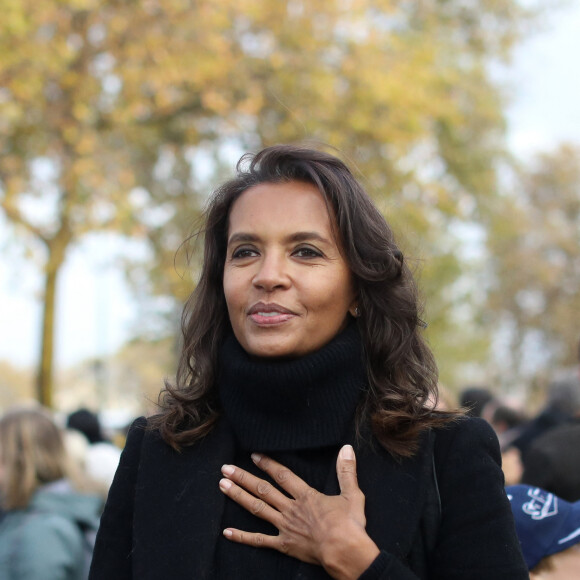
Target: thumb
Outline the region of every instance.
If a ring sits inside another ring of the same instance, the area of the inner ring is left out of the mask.
[[[338,455],[336,469],[337,467],[337,476],[342,496],[343,495],[347,495],[352,492],[359,490],[357,479],[356,466],[356,460],[354,450],[351,445],[344,445],[341,449]]]

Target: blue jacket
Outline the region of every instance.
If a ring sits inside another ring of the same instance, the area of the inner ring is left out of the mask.
[[[49,484],[36,492],[27,508],[7,511],[0,522],[0,579],[5,580],[84,580],[87,572],[87,557],[91,554],[87,544],[87,534],[96,529],[102,500],[93,496],[77,494],[71,490],[66,491],[62,485]]]

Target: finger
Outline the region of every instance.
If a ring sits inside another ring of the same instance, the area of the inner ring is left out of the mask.
[[[278,536],[271,536],[259,533],[251,533],[232,528],[226,528],[223,532],[224,537],[234,542],[260,548],[267,548],[280,549]]]
[[[353,447],[350,445],[344,445],[341,449],[338,455],[336,469],[337,467],[337,476],[342,496],[361,491],[359,490],[356,468],[356,459]]]
[[[250,513],[270,523],[279,529],[283,522],[283,517],[281,513],[263,500],[252,495],[229,480],[224,478],[219,483],[220,490],[227,496],[238,504]]]
[[[238,485],[239,487],[244,489],[280,511],[287,507],[291,500],[269,483],[236,466],[230,465],[223,465],[222,472],[225,477]]]
[[[312,488],[290,470],[274,460],[261,454],[253,453],[251,457],[255,464],[274,479],[278,484],[294,498],[300,497],[306,493],[310,492]]]

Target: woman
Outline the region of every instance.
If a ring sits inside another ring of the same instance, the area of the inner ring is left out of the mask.
[[[148,421],[138,420],[131,431],[103,515],[92,568],[92,578],[381,578],[510,579],[527,578],[503,485],[497,441],[487,424],[431,409],[436,398],[436,365],[420,333],[421,326],[415,284],[386,222],[342,161],[322,152],[288,146],[270,147],[238,165],[238,176],[217,190],[206,213],[204,262],[199,283],[185,307],[183,322],[183,347],[175,385],[166,387],[163,412]]]
[[[5,580],[81,580],[87,577],[92,545],[98,522],[101,502],[96,496],[82,495],[74,491],[68,476],[68,462],[61,432],[49,416],[39,409],[11,410],[0,419],[0,487],[5,514],[0,524],[0,578]]]

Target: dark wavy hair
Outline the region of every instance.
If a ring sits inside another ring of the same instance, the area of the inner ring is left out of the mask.
[[[342,161],[333,155],[315,149],[285,145],[267,147],[256,154],[243,156],[237,164],[237,176],[224,184],[215,192],[204,215],[205,225],[199,233],[205,236],[203,263],[199,283],[187,301],[182,316],[183,345],[174,386],[167,382],[160,398],[162,412],[153,419],[153,427],[159,429],[162,438],[175,449],[191,444],[204,436],[212,429],[221,413],[216,384],[218,352],[225,338],[231,331],[223,289],[223,271],[225,266],[229,216],[233,203],[248,189],[259,184],[298,181],[313,184],[322,194],[336,225],[336,234],[354,278],[361,315],[356,320],[363,342],[369,386],[358,412],[358,425],[367,420],[380,444],[395,457],[412,456],[417,449],[420,431],[449,422],[457,415],[433,410],[437,399],[437,368],[432,354],[421,335],[424,324],[420,318],[418,292],[412,274],[395,242],[392,230],[361,185]]]

